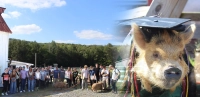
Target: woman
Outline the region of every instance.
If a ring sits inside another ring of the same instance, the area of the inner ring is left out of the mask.
[[[41,76],[40,74],[39,67],[35,73],[36,85],[36,89],[38,92],[39,88],[39,84]]]
[[[12,94],[16,93],[16,85],[17,81],[16,80],[17,78],[16,69],[13,69],[10,75],[10,94]]]
[[[28,89],[29,93],[31,90],[33,93],[34,89],[34,73],[31,67],[29,67],[29,71],[27,72],[28,82]]]
[[[17,88],[17,92],[21,91],[20,90],[19,88],[20,84],[20,73],[19,68],[16,68],[16,80]]]
[[[2,95],[9,95],[7,94],[8,90],[8,86],[10,82],[10,76],[8,72],[8,71],[7,67],[4,72],[4,74],[3,72],[1,77],[2,77],[3,90],[2,88]]]
[[[70,67],[68,67],[68,68],[65,72],[65,78],[67,81],[69,87],[71,87],[72,81],[72,75]]]

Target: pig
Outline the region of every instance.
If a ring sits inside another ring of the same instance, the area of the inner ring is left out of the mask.
[[[91,91],[96,91],[97,93],[97,90],[101,90],[102,91],[103,86],[102,88],[103,82],[97,82],[99,83],[95,83],[93,84],[91,89],[93,90]]]
[[[53,83],[53,87],[62,89],[65,88],[66,88],[66,83],[62,82],[58,82],[54,84]]]
[[[154,86],[158,87],[162,89],[170,90],[171,92],[175,91],[176,87],[181,83],[184,77],[188,74],[189,70],[189,68],[183,58],[184,51],[185,45],[189,43],[195,32],[196,28],[195,24],[191,24],[187,26],[185,30],[181,32],[174,30],[165,29],[153,28],[145,30],[146,29],[142,30],[143,28],[138,26],[137,24],[132,24],[133,32],[133,40],[134,44],[136,47],[137,52],[139,52],[139,55],[134,66],[131,71],[132,72],[136,72],[138,78],[140,78],[143,85],[143,88],[147,90],[148,92],[152,92],[152,86]],[[141,32],[143,31],[147,31],[145,33]]]

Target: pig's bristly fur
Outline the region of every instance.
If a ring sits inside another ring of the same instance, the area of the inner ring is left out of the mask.
[[[173,30],[159,29],[153,28],[155,29],[141,30],[144,28],[140,28],[135,24],[132,25],[133,30],[134,40],[134,44],[136,45],[136,49],[139,53],[139,57],[137,58],[136,63],[133,68],[132,71],[136,72],[137,76],[140,78],[143,85],[146,90],[150,92],[152,91],[152,86],[156,86],[162,89],[169,89],[173,92],[176,88],[182,81],[183,79],[187,74],[189,70],[189,69],[182,56],[184,49],[185,45],[190,41],[193,36],[194,32],[196,28],[195,25],[191,25],[186,28],[185,32],[178,32]],[[171,82],[167,82],[164,77],[164,70],[165,70],[170,66],[172,66],[177,68],[181,70],[182,74],[180,80],[175,83],[170,87],[169,87],[165,85],[170,83]]]

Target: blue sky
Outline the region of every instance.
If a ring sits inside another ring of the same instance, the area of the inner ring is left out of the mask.
[[[115,35],[114,28],[114,20],[118,17],[119,13],[125,10],[121,7],[117,7],[117,0],[13,0],[0,0],[0,6],[7,8],[2,15],[4,18],[7,24],[13,32],[10,36],[10,38],[22,39],[23,40],[42,42],[50,42],[53,40],[60,43],[66,43],[87,44],[105,44],[110,43],[117,44],[118,36]]]

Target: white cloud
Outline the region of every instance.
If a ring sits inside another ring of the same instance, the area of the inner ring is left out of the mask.
[[[73,40],[53,40],[57,43],[75,43],[77,41]]]
[[[104,40],[108,40],[113,38],[113,35],[109,34],[106,34],[98,31],[92,30],[83,30],[79,32],[78,31],[74,31],[74,33],[76,36],[77,37],[81,39],[93,39]]]
[[[10,15],[15,18],[19,17],[21,14],[21,13],[17,11],[12,11],[14,12],[9,12]]]
[[[5,18],[11,18],[11,16],[7,14],[3,13],[2,12],[2,17]]]
[[[31,24],[29,25],[23,25],[15,26],[11,29],[14,35],[15,34],[30,34],[40,32],[42,29],[38,26],[35,24]]]
[[[64,0],[0,0],[0,4],[4,6],[6,5],[10,5],[22,8],[28,8],[32,10],[38,10],[36,9],[46,8],[55,7],[53,6],[58,7],[66,5],[66,1]]]
[[[11,17],[16,18],[22,15],[21,14],[21,13],[17,11],[11,11],[13,12],[8,12],[8,14],[4,13],[2,13],[3,18],[13,18]]]

